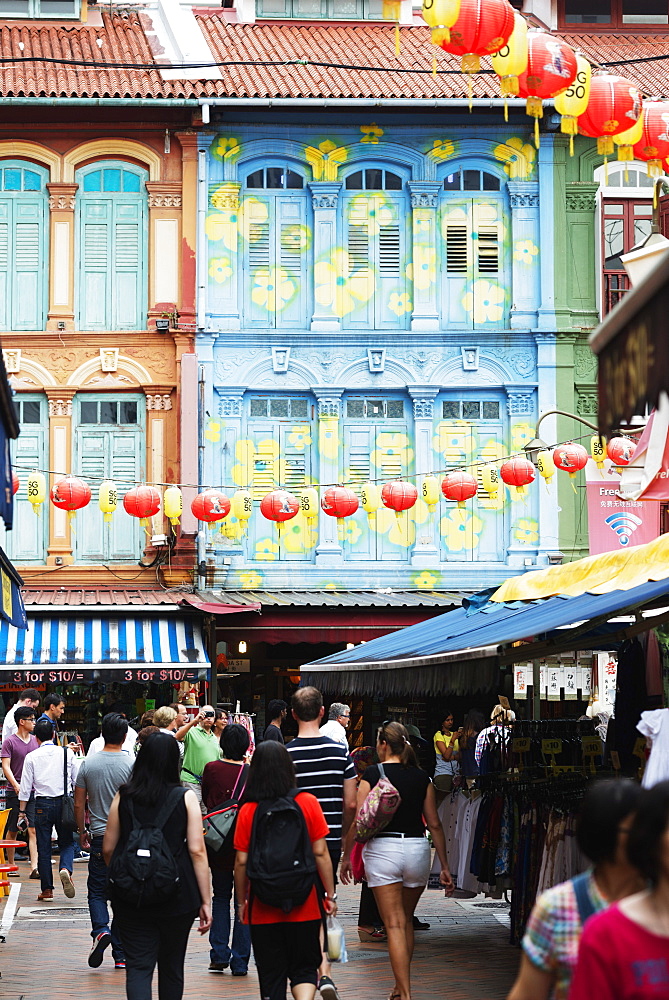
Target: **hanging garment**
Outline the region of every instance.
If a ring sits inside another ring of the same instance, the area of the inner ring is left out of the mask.
[[[657,709],[650,711],[646,711],[641,714],[641,718],[636,728],[644,736],[652,742],[650,757],[646,765],[642,781],[644,787],[648,788],[658,783],[669,779],[669,709]]]

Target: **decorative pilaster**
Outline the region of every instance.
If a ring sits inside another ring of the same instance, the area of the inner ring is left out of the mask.
[[[420,492],[421,476],[431,473],[434,462],[432,443],[433,433],[434,401],[440,390],[438,386],[410,385],[406,387],[413,402],[415,462],[416,474],[416,483]],[[437,534],[440,518],[432,515],[425,524],[416,526],[416,538],[411,555],[411,566],[434,569],[438,565],[440,556]]]
[[[214,327],[218,329],[239,329],[241,324],[238,296],[240,257],[237,251],[240,220],[240,182],[212,182],[209,186],[207,214],[208,222],[203,246],[204,254],[200,264],[199,286],[208,289],[207,302],[207,312]]]
[[[76,389],[63,387],[46,387],[45,391],[48,401],[49,425],[49,444],[50,466],[56,475],[47,476],[47,487],[49,491],[59,477],[72,474],[72,402]],[[71,564],[74,560],[70,519],[65,511],[47,502],[43,516],[49,516],[49,533],[47,551],[47,566]]]
[[[74,224],[75,196],[79,184],[54,182],[46,184],[49,192],[50,229],[49,303],[47,321],[47,330],[74,330],[74,249],[75,245]]]
[[[314,259],[317,265],[322,262],[325,266],[317,286],[317,292],[311,324],[311,330],[338,332],[341,328],[341,323],[336,314],[337,288],[336,259],[334,254],[337,244],[337,200],[342,183],[330,181],[315,181],[308,185],[311,192],[314,222],[313,231]]]
[[[237,443],[243,437],[242,428],[243,398],[247,390],[245,386],[232,386],[226,385],[217,387],[214,391],[212,415],[214,419],[209,425],[213,432],[208,436],[212,444],[205,449],[205,475],[207,483],[219,483],[229,484],[233,483],[232,468],[237,461]],[[248,562],[253,554],[252,546],[243,538],[232,539],[225,536],[223,551],[226,557],[231,557],[231,566],[238,567],[247,565],[244,555],[244,548],[248,545]],[[215,554],[214,539],[220,544],[220,537],[210,532],[206,532],[206,552],[209,557]],[[250,486],[246,483],[241,485]]]
[[[196,264],[197,242],[198,142],[197,133],[190,131],[174,133],[182,148],[181,205],[181,242],[179,295],[176,300],[179,306],[179,327],[183,330],[194,331],[196,322]]]
[[[421,181],[408,183],[411,196],[412,218],[412,252],[413,292],[412,296],[413,308],[411,323],[411,330],[439,330],[439,317],[437,305],[437,270],[436,266],[437,224],[437,212],[439,192],[442,186],[438,183]]]
[[[166,424],[165,411],[162,407],[158,409],[154,408],[156,398],[161,399],[165,396],[169,396],[170,386],[143,386],[146,399],[146,453],[147,457],[146,468],[146,477],[148,482],[161,483],[166,481],[165,470],[165,459],[168,436],[168,430]],[[161,508],[158,513],[151,518],[151,535],[164,535],[164,524],[161,498]]]
[[[312,391],[316,397],[318,410],[319,466],[317,473],[317,481],[321,483],[335,483],[339,481],[340,475],[339,457],[340,453],[340,421],[342,388],[322,387],[314,387]],[[315,562],[321,566],[340,566],[343,561],[343,553],[337,530],[337,519],[326,514],[321,509],[319,520],[319,543],[316,549]]]
[[[539,250],[539,182],[521,181],[509,181],[508,186],[511,210],[512,246],[512,274],[513,304],[510,317],[510,325],[512,329],[536,329],[538,309],[540,304],[540,283],[541,261]]]
[[[151,277],[149,297],[148,324],[150,329],[155,329],[155,319],[162,316],[175,316],[181,300],[181,293],[179,280],[180,262],[182,199],[181,184],[177,182],[146,182],[149,211],[149,272]],[[192,324],[186,328],[192,329]]]

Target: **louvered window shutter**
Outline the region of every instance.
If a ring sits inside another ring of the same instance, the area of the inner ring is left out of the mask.
[[[442,243],[442,316],[445,325],[471,325],[471,315],[464,311],[463,300],[473,273],[471,226],[471,201],[458,202],[447,200],[443,204]]]
[[[344,308],[343,325],[355,328],[372,327],[374,320],[374,294],[372,290],[374,279],[374,251],[370,212],[375,200],[358,195],[348,202],[346,209],[346,245],[348,257],[348,274],[342,276],[347,284],[344,288],[342,301]]]
[[[272,290],[270,286],[271,269],[274,263],[273,245],[274,241],[274,199],[254,197],[247,199],[244,208],[244,228],[246,252],[245,266],[241,269],[241,279],[244,283],[244,321],[246,326],[266,328],[275,325],[274,315],[267,307]]]
[[[375,327],[380,328],[406,328],[411,315],[410,300],[404,262],[404,243],[403,204],[399,199],[384,195],[385,197],[376,199],[376,216],[379,221],[376,252],[377,278],[375,297]]]
[[[500,274],[501,264],[500,256],[501,238],[501,228],[499,216],[499,205],[495,203],[488,203],[478,204],[473,205],[473,222],[476,235],[476,258],[475,265],[478,276],[488,277],[493,281],[497,279]]]
[[[40,330],[44,328],[44,291],[49,270],[43,256],[44,224],[44,204],[41,198],[30,199],[22,197],[15,200],[14,247],[13,261],[14,281],[12,308],[12,328],[17,331],[28,330]]]
[[[276,319],[276,327],[306,328],[308,316],[307,233],[307,201],[301,192],[297,194],[276,197],[275,202],[275,209],[277,216],[277,233],[276,260],[284,286],[285,295],[277,302]]]
[[[113,204],[114,218],[113,251],[113,271],[112,280],[113,296],[112,329],[127,330],[137,330],[146,328],[146,305],[144,287],[144,264],[142,251],[144,242],[144,220],[143,203],[137,199],[126,203],[118,201]]]
[[[299,498],[311,475],[311,448],[307,446],[300,449],[290,438],[297,430],[313,437],[312,428],[308,423],[303,425],[288,423],[280,426],[280,442],[281,448],[279,462],[280,479],[283,487]],[[287,561],[311,561],[314,547],[305,545],[299,541],[309,537],[309,529],[303,515],[299,512],[295,519],[288,522],[282,532],[279,541],[281,559]],[[295,532],[291,537],[287,536],[291,529]]]
[[[11,329],[11,298],[12,276],[9,266],[10,254],[10,228],[12,224],[12,203],[8,200],[0,200],[0,329],[5,330]]]
[[[254,434],[255,448],[252,472],[252,494],[254,501],[260,502],[266,494],[277,488],[279,484],[278,442],[278,428],[269,425],[261,431],[256,430]]]
[[[46,555],[46,532],[48,528],[48,515],[37,519],[27,497],[27,482],[31,470],[48,468],[46,445],[46,435],[48,431],[48,422],[43,411],[43,424],[22,424],[19,437],[11,445],[13,467],[20,481],[20,487],[14,499],[14,517],[13,530],[6,533],[0,520],[0,544],[10,558],[19,562],[43,562]]]
[[[344,464],[346,484],[355,490],[360,496],[360,487],[374,476],[371,463],[371,456],[375,446],[375,428],[361,424],[353,424],[344,426]],[[366,513],[360,509],[353,518],[347,519],[346,523],[354,521],[361,530],[359,537],[357,531],[344,532],[343,545],[345,559],[352,561],[377,559],[377,532],[369,525]]]
[[[79,293],[80,309],[79,328],[86,330],[103,330],[111,328],[111,312],[109,294],[112,278],[111,270],[112,254],[111,245],[112,207],[111,202],[103,200],[83,200],[81,204],[81,269]]]

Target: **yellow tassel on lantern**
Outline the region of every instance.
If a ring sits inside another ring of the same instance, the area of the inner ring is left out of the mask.
[[[36,515],[40,517],[41,511],[40,509],[46,498],[46,480],[44,475],[39,472],[33,472],[29,477],[27,483],[27,493],[28,499],[31,504]]]
[[[431,39],[433,44],[439,46],[443,42],[450,43],[450,29],[456,22],[460,14],[461,0],[424,0],[422,14],[424,22],[432,28]]]
[[[548,450],[543,450],[538,453],[537,458],[537,469],[539,473],[545,480],[548,485],[555,474],[555,465],[553,460],[552,453]]]
[[[423,478],[421,486],[421,496],[423,500],[427,505],[430,512],[434,512],[439,502],[441,492],[439,482],[437,478],[433,476],[427,476]]]
[[[374,517],[381,504],[380,490],[376,483],[370,482],[366,482],[361,489],[361,506],[370,519]]]
[[[183,508],[183,499],[181,490],[176,486],[169,486],[164,493],[163,502],[164,512],[173,526],[178,525]]]
[[[400,38],[399,21],[401,10],[401,0],[383,0],[382,5],[382,18],[385,20],[395,21],[395,52],[396,56],[400,56]]]
[[[303,490],[300,497],[300,507],[302,513],[308,521],[318,520],[319,512],[320,508],[318,491],[313,487],[308,487]]]
[[[634,152],[633,147],[643,138],[643,110],[636,123],[629,129],[617,135],[613,136],[613,141],[617,147],[617,159],[625,163],[634,160]],[[625,169],[625,179],[627,179],[627,169]]]
[[[481,484],[484,489],[492,500],[497,500],[500,486],[500,479],[498,467],[492,464],[487,464],[481,470]]]
[[[116,485],[113,481],[103,481],[100,486],[98,502],[99,508],[103,514],[103,520],[106,522],[111,522],[113,515],[117,508],[118,504],[118,493]]]
[[[239,530],[241,534],[245,534],[248,526],[248,522],[252,515],[253,505],[251,494],[246,489],[238,489],[233,495],[231,499],[231,511],[233,515],[239,521]]]
[[[604,467],[604,462],[607,456],[606,449],[606,438],[599,435],[595,435],[591,437],[591,443],[590,448],[591,456],[601,474]]]
[[[574,148],[573,137],[578,134],[577,118],[587,110],[590,93],[591,67],[588,61],[584,56],[577,54],[577,71],[575,79],[569,88],[563,93],[555,97],[554,102],[555,109],[561,116],[561,132],[569,137],[570,156],[574,156]]]

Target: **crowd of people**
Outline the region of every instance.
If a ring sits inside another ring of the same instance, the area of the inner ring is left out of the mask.
[[[58,877],[66,898],[75,897],[74,851],[88,858],[87,890],[92,942],[87,965],[100,968],[109,948],[115,968],[125,969],[128,1000],[150,1000],[156,968],[160,1000],[182,1000],[185,958],[191,928],[209,934],[209,973],[247,976],[253,953],[262,1000],[285,1000],[288,985],[295,1000],[339,1000],[325,926],[337,912],[337,882],[362,884],[358,932],[362,941],[386,942],[394,982],[388,1000],[411,1000],[411,966],[417,922],[415,910],[428,881],[434,847],[439,881],[448,896],[455,890],[437,805],[455,787],[469,788],[481,775],[505,768],[514,718],[510,709],[496,704],[487,726],[481,713],[472,709],[457,728],[449,711],[432,739],[436,761],[433,777],[420,767],[416,753],[430,748],[417,728],[387,719],[377,728],[375,746],[349,750],[350,707],[333,702],[326,721],[323,699],[316,687],[302,687],[287,702],[271,700],[264,737],[252,754],[248,728],[231,721],[223,710],[205,704],[192,718],[182,704],[163,706],[142,716],[137,732],[120,713],[109,712],[84,758],[80,744],[60,745],[56,733],[66,704],[59,695],[47,695],[41,715],[39,692],[27,688],[5,718],[0,758],[7,783],[8,838],[25,830],[32,878],[40,880],[39,902],[53,901],[52,834],[55,829],[59,852]],[[507,1000],[653,1000],[669,996],[669,781],[642,788],[634,780],[595,781],[584,799],[577,832],[579,848],[592,865],[586,872],[541,894],[526,927],[518,976]],[[298,735],[286,743],[282,727],[290,714]]]

